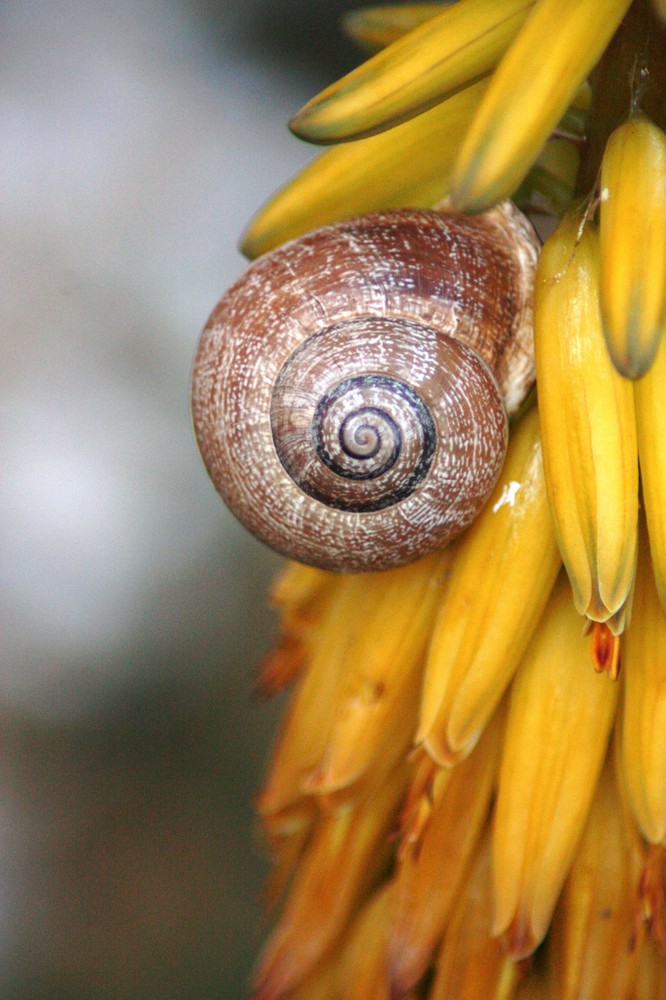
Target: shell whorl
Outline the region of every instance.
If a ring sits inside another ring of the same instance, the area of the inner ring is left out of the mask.
[[[537,243],[513,209],[501,209],[473,218],[417,210],[371,214],[313,232],[257,260],[220,301],[202,334],[194,370],[193,411],[200,450],[213,481],[232,511],[261,539],[290,557],[332,569],[353,571],[384,568],[408,562],[448,541],[476,516],[498,476],[506,450],[507,413],[519,405],[534,379],[530,304]]]

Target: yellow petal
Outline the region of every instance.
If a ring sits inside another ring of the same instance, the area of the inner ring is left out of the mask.
[[[548,140],[523,182],[515,193],[515,200],[522,204],[532,204],[544,207],[544,202],[559,216],[563,215],[571,206],[574,196],[580,160],[580,152],[574,143],[567,139],[556,137]]]
[[[607,621],[614,632],[622,631],[625,606],[629,598],[636,560],[638,500],[637,450],[632,385],[613,368],[604,343],[598,301],[598,237],[590,225],[581,226],[577,216],[567,217],[545,244],[539,261],[535,293],[535,343],[539,406],[545,474],[557,539],[571,581],[577,610],[595,621]]]
[[[666,608],[666,520],[664,513],[666,504],[666,424],[666,339],[659,348],[653,366],[634,386],[634,393],[643,500],[647,520],[652,566],[662,605]]]
[[[388,960],[393,994],[400,995],[419,981],[426,970],[441,938],[448,916],[465,880],[467,868],[488,812],[496,775],[496,763],[503,717],[498,714],[468,758],[456,766],[447,781],[434,789],[435,801],[427,826],[415,849],[402,854],[396,873],[396,902],[389,935]]]
[[[350,11],[342,17],[342,26],[346,34],[371,53],[378,51],[442,12],[442,2],[434,3],[408,3],[381,5],[374,7],[365,7]]]
[[[327,741],[316,769],[304,786],[307,791],[323,794],[350,785],[366,772],[375,761],[405,754],[413,736],[424,653],[443,586],[449,554],[440,552],[405,567],[380,573],[364,574],[364,582],[371,595],[356,639],[347,647],[345,667],[337,695],[328,706],[332,720]]]
[[[629,995],[630,1000],[666,1000],[666,955],[660,953],[656,945],[650,939],[646,938],[639,953],[637,975],[632,991]]]
[[[296,987],[307,977],[328,949],[339,940],[358,902],[370,889],[388,860],[391,846],[389,836],[406,786],[407,769],[402,767],[379,786],[369,798],[321,818],[296,871],[284,912],[261,957],[255,980],[256,1000],[273,1000]]]
[[[625,788],[636,819],[645,838],[656,845],[666,839],[666,618],[652,578],[647,540],[642,533],[641,547],[634,599],[632,622],[623,639],[622,667],[624,678],[621,753]]]
[[[641,914],[648,936],[657,946],[663,955],[666,955],[666,845],[650,845],[645,852],[644,862],[639,887],[640,906]]]
[[[515,1000],[555,1000],[557,994],[555,990],[553,965],[541,963],[529,969],[526,976],[519,983],[515,993]]]
[[[333,148],[315,159],[273,196],[254,218],[242,238],[241,249],[249,258],[254,258],[290,239],[329,223],[364,212],[397,207],[430,207],[443,198],[448,190],[448,178],[458,144],[485,89],[487,82],[481,81],[414,119],[386,133]]]
[[[289,994],[289,1000],[339,1000],[340,994],[339,973],[335,957],[330,957],[323,960],[310,976],[295,990]]]
[[[346,1000],[381,1000],[389,996],[387,957],[388,928],[395,895],[393,882],[387,882],[370,899],[354,921],[340,959],[340,991],[337,997]]]
[[[260,812],[267,815],[281,812],[301,799],[303,782],[317,764],[324,749],[330,723],[330,705],[335,696],[346,661],[346,653],[362,624],[364,609],[370,607],[370,595],[363,576],[338,576],[334,582],[334,594],[330,604],[320,623],[311,661],[298,687],[281,730],[274,753],[267,782],[259,798],[258,807]]]
[[[271,865],[269,873],[264,882],[262,897],[268,907],[273,908],[280,902],[287,887],[302,856],[304,848],[319,817],[319,810],[314,800],[307,800],[285,813],[267,817],[262,820],[262,840],[270,847]]]
[[[511,1000],[520,974],[519,965],[508,957],[497,940],[491,935],[492,913],[492,884],[490,835],[486,834],[480,847],[465,886],[465,891],[459,896],[446,929],[443,943],[436,961],[436,970],[433,985],[428,995],[428,1000]]]
[[[314,599],[318,599],[323,591],[337,578],[335,574],[310,566],[295,562],[288,562],[285,568],[273,585],[270,597],[272,604],[280,609],[283,619],[290,614],[301,614],[303,609],[309,605]]]
[[[512,676],[540,618],[561,563],[547,501],[539,434],[538,413],[534,410],[525,416],[512,436],[504,468],[484,511],[457,548],[430,645],[425,674],[420,721],[416,741],[423,742],[428,753],[439,763],[450,762],[471,749],[495,709]]]
[[[635,975],[640,941],[636,915],[636,888],[641,874],[642,854],[636,829],[629,826],[617,789],[610,761],[602,773],[583,834],[556,914],[551,953],[561,975],[561,1000],[578,1000],[581,996],[593,1000],[624,1000]]]
[[[385,883],[366,904],[355,920],[341,960],[341,974],[342,990],[341,995],[350,1000],[363,1000],[388,992],[386,953],[388,926],[394,895],[393,883]]]
[[[600,248],[600,304],[607,344],[614,363],[621,374],[634,379],[640,377],[651,364],[666,326],[666,135],[646,118],[637,116],[618,127],[607,141],[601,169]]]
[[[490,72],[522,26],[535,0],[462,0],[445,8],[437,16],[394,43],[329,87],[311,101],[291,119],[290,127],[298,136],[312,142],[329,143],[365,137],[394,126],[425,111],[485,76]]]
[[[581,635],[580,621],[571,605],[569,587],[563,574],[557,583],[542,622],[514,679],[501,765],[494,828],[494,866],[496,901],[494,933],[505,935],[507,946],[515,958],[530,954],[543,939],[581,833],[606,751],[619,686],[590,669],[591,655],[589,639]]]
[[[495,71],[485,98],[470,127],[454,170],[451,193],[454,205],[462,210],[479,211],[512,194],[524,177],[581,84],[598,60],[630,4],[630,0],[541,0]]]
[[[271,589],[271,603],[280,609],[280,637],[278,643],[260,665],[256,691],[262,697],[271,696],[293,682],[311,659],[318,639],[321,626],[334,591],[336,578],[335,574],[296,563],[289,563]]]

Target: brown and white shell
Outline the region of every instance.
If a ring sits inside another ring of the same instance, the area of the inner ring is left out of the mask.
[[[504,461],[507,439],[507,416],[521,404],[534,379],[532,296],[538,241],[527,220],[509,203],[480,216],[460,216],[437,211],[409,210],[375,213],[329,226],[292,241],[256,261],[217,304],[201,336],[193,375],[193,413],[199,448],[211,478],[230,509],[257,537],[289,557],[326,568],[345,571],[377,570],[407,563],[448,542],[473,520],[490,493]]]

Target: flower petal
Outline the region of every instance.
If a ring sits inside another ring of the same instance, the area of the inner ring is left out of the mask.
[[[445,7],[438,16],[406,35],[319,94],[291,119],[290,126],[295,134],[311,142],[330,143],[365,137],[395,126],[425,111],[490,73],[523,24],[535,0],[462,0],[455,4]]]
[[[461,210],[479,211],[512,194],[536,159],[543,145],[582,83],[596,63],[630,5],[630,0],[540,0],[527,22],[494,73],[486,96],[470,127],[454,170],[451,193],[454,205]]]

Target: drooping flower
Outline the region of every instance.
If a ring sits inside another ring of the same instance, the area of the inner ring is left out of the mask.
[[[321,224],[376,208],[430,206],[444,198],[461,211],[480,211],[507,197],[554,221],[539,262],[535,308],[538,404],[514,422],[505,468],[480,518],[454,546],[402,569],[343,577],[290,564],[273,594],[282,618],[282,641],[264,668],[267,689],[293,682],[293,695],[258,806],[273,861],[271,888],[282,909],[255,973],[255,995],[262,1000],[360,998],[657,1000],[666,998],[666,360],[666,42],[663,3],[625,0],[461,0],[453,5],[410,4],[356,12],[346,28],[378,54],[309,103],[293,120],[294,131],[310,141],[335,144],[275,195],[246,231],[243,248],[252,257]],[[645,517],[639,518],[639,456]]]

